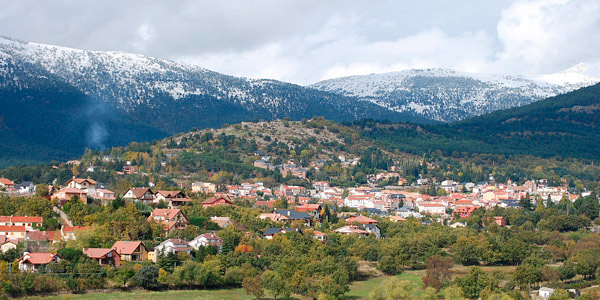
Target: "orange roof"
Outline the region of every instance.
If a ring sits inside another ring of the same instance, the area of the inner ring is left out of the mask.
[[[377,224],[378,222],[377,220],[363,216],[362,215],[360,216],[354,217],[350,217],[346,219],[346,222],[349,223],[356,223],[354,222],[361,224]]]
[[[97,182],[91,179],[87,178],[88,179],[77,178],[73,178],[67,182],[67,184],[72,181],[74,181],[79,184],[81,184],[87,181],[89,184],[93,185],[97,184]]]
[[[16,184],[12,181],[6,178],[0,178],[0,183],[2,183],[4,185],[14,185]]]
[[[13,216],[12,219],[13,222],[25,222],[38,223],[42,223],[44,218],[40,217],[20,216]]]
[[[116,250],[118,254],[132,254],[140,245],[145,248],[146,248],[143,242],[139,241],[116,241],[111,248],[112,249]]]
[[[58,254],[54,253],[26,253],[21,257],[20,261],[23,262],[28,262],[32,264],[47,264],[51,262],[56,256],[60,257]]]
[[[0,232],[24,232],[26,231],[25,226],[0,226]]]
[[[59,231],[31,231],[26,233],[26,236],[27,240],[32,241],[55,241],[59,240],[60,235]]]
[[[105,257],[106,255],[112,251],[116,251],[114,249],[108,248],[89,248],[84,251],[84,252],[88,257],[98,259]]]
[[[212,204],[216,202],[217,202],[222,199],[223,200],[229,204],[233,204],[230,199],[225,198],[227,197],[220,196],[218,197],[214,196],[216,197],[211,197],[201,203],[206,204]]]
[[[151,189],[147,187],[133,187],[128,189],[132,191],[132,192],[136,198],[140,198],[148,191],[150,191],[152,193]]]
[[[313,232],[313,236],[314,235],[326,236],[326,234],[322,232],[314,230]]]

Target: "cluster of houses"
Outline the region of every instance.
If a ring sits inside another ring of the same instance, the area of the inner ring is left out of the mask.
[[[39,242],[53,244],[62,241],[73,240],[75,237],[75,232],[86,229],[85,227],[77,226],[62,226],[60,231],[40,231],[43,221],[43,217],[29,216],[0,216],[0,248],[3,254],[4,253],[12,249],[17,249],[20,242],[26,241],[30,243]]]
[[[6,178],[0,177],[0,193],[3,193],[12,196],[25,195],[35,193],[37,187],[30,181],[23,181],[18,184],[15,183],[11,180]]]
[[[76,178],[74,177],[68,181],[67,180],[66,186],[55,191],[53,187],[49,187],[52,192],[51,198],[57,200],[60,205],[63,205],[75,196],[83,200],[87,201],[88,198],[98,201],[100,204],[105,205],[115,199],[115,193],[98,184],[95,180],[88,178]]]
[[[190,254],[192,250],[197,250],[201,247],[215,247],[217,252],[222,250],[223,241],[215,232],[200,234],[191,241],[179,239],[167,239],[151,250],[141,241],[116,241],[111,248],[89,248],[83,249],[83,253],[89,257],[98,261],[101,266],[107,265],[118,266],[124,261],[132,262],[149,261],[155,262],[160,255],[166,255],[170,253],[177,255],[182,252]],[[184,230],[190,222],[181,209],[154,209],[147,221],[162,225],[165,237],[177,230]],[[24,252],[19,261],[19,269],[23,271],[38,271],[41,267],[53,262],[58,262],[62,259],[57,253],[39,252]],[[59,235],[48,231],[36,231],[40,237],[48,238],[51,243],[58,241],[53,239],[57,237],[65,240],[76,239],[75,232],[89,229],[84,227],[63,227]],[[41,225],[41,217],[0,217],[1,224],[10,223],[20,227],[31,226],[35,227]],[[6,236],[0,235],[0,240],[2,244],[2,249],[16,249],[19,242],[24,239],[14,234],[10,231],[6,231]],[[235,224],[229,217],[212,217],[211,221],[223,228]],[[0,230],[7,226],[1,225]]]

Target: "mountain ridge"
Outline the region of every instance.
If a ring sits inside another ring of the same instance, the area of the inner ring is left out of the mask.
[[[358,75],[336,78],[318,82],[309,86],[320,90],[328,91],[371,102],[394,111],[405,112],[443,122],[453,122],[497,110],[520,106],[600,82],[600,79],[578,73],[587,68],[583,63],[556,74],[530,76],[474,73],[460,72],[449,69],[414,69],[380,74]],[[563,85],[555,84],[562,81]]]

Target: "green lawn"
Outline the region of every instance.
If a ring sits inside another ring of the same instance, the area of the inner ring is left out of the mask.
[[[198,299],[215,300],[238,299],[246,299],[250,300],[254,298],[245,294],[243,289],[240,288],[236,289],[197,290],[179,290],[156,292],[150,292],[137,290],[129,292],[99,293],[72,294],[49,297],[32,297],[27,299],[66,299],[77,300],[81,299],[92,300],[125,299],[131,300],[142,299],[167,299],[171,300],[184,299]],[[381,285],[385,278],[389,278],[391,276],[384,276],[361,281],[353,282],[350,286],[350,290],[342,299],[363,299],[368,298],[370,292]],[[421,279],[422,275],[417,271],[408,271],[396,276],[401,280],[408,280],[414,285],[418,295],[422,293],[421,287],[422,283]],[[267,294],[263,299],[271,299]]]
[[[368,298],[370,292],[374,289],[380,286],[385,279],[391,276],[382,276],[384,277],[371,278],[367,280],[363,281],[359,281],[353,282],[350,286],[350,291],[346,293],[343,299],[363,299]],[[415,290],[419,296],[423,293],[421,289],[423,283],[421,279],[423,275],[418,271],[409,271],[395,276],[401,280],[406,280],[411,282],[415,288]]]
[[[213,300],[236,299],[253,299],[253,297],[246,295],[243,289],[240,288],[236,289],[201,290],[180,290],[172,291],[154,292],[138,291],[126,292],[104,293],[73,294],[50,297],[40,297],[28,298],[31,299],[70,299],[75,300],[82,299],[97,300],[120,299],[136,300],[137,299],[167,299],[171,300],[184,299],[200,299]]]

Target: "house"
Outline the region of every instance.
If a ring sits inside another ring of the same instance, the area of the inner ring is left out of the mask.
[[[0,249],[2,253],[6,253],[8,251],[12,249],[16,249],[18,245],[18,240],[14,239],[10,239],[3,235],[0,235]]]
[[[327,240],[327,234],[324,233],[319,231],[314,230],[313,233],[313,238],[318,240],[324,242]]]
[[[377,240],[381,238],[381,233],[380,229],[377,224],[366,224],[362,225],[362,228],[368,232],[374,234]]]
[[[23,181],[19,184],[14,186],[14,188],[18,189],[19,193],[24,194],[30,193],[34,193],[36,189],[35,185],[30,181]]]
[[[470,218],[471,216],[478,208],[474,206],[469,206],[467,207],[460,207],[456,209],[455,213],[458,213],[461,219],[462,218]]]
[[[334,230],[331,231],[337,233],[338,233],[346,235],[351,235],[368,236],[370,233],[367,231],[360,228],[359,226],[355,225],[346,225],[344,226]]]
[[[45,266],[52,262],[59,262],[62,258],[58,254],[54,253],[34,253],[24,252],[23,256],[18,260],[18,266],[20,271],[29,272],[37,272],[41,266]]]
[[[57,200],[61,206],[62,205],[63,205],[73,197],[75,196],[82,200],[85,204],[86,203],[88,194],[87,191],[79,189],[66,187],[59,190],[56,193],[52,194],[51,198]]]
[[[507,225],[507,223],[506,219],[501,216],[498,216],[494,217],[493,221],[498,225],[501,227],[503,227]]]
[[[15,185],[16,184],[12,181],[6,178],[0,178],[0,188],[5,188],[3,189],[9,188],[13,188]]]
[[[161,255],[166,255],[172,252],[176,257],[178,253],[183,252],[189,254],[191,253],[191,248],[189,244],[185,240],[179,239],[169,239],[164,241],[154,248],[155,257],[159,257]]]
[[[191,241],[189,243],[190,247],[198,251],[199,247],[205,247],[212,246],[217,247],[219,252],[222,250],[222,246],[223,242],[221,238],[219,238],[213,231],[212,233],[208,233],[202,234],[198,236]]]
[[[115,193],[112,191],[105,189],[100,188],[102,189],[97,189],[95,194],[91,196],[93,196],[96,200],[97,199],[101,201],[101,205],[105,206],[111,201],[115,200]]]
[[[148,218],[148,221],[152,221],[163,224],[163,229],[166,235],[170,234],[176,230],[181,230],[185,229],[189,221],[181,209],[154,209],[151,214]]]
[[[89,227],[81,226],[62,226],[61,229],[61,234],[62,238],[66,241],[71,240],[76,240],[76,233],[82,231],[89,229],[87,228]]]
[[[378,224],[378,221],[374,219],[360,215],[358,216],[353,216],[346,219],[346,222],[349,224],[357,223],[360,224]]]
[[[13,239],[22,240],[26,238],[26,233],[27,231],[25,226],[0,226],[0,235],[4,235],[8,238]]]
[[[547,299],[551,296],[554,291],[554,289],[546,287],[541,287],[538,292],[539,296],[543,299]]]
[[[26,240],[29,242],[43,242],[53,244],[57,243],[61,241],[61,235],[59,231],[30,231],[26,232]]]
[[[234,223],[232,219],[228,217],[219,217],[215,216],[210,218],[211,222],[212,222],[216,223],[219,227],[224,228],[230,225],[234,225]]]
[[[299,212],[304,212],[309,213],[311,217],[315,219],[319,219],[320,218],[320,214],[322,209],[320,204],[306,204],[295,207],[297,208],[294,209]]]
[[[297,232],[301,233],[299,229],[287,228],[267,228],[263,234],[264,235],[266,239],[271,239],[275,236],[274,235],[282,233],[285,234],[291,232]]]
[[[122,168],[123,173],[128,175],[136,173],[135,172],[135,167],[131,165],[125,164]]]
[[[466,223],[464,222],[455,222],[450,225],[448,225],[452,228],[466,227]]]
[[[111,266],[120,266],[120,260],[121,262],[120,256],[115,249],[107,248],[84,248],[82,252],[90,258],[97,260],[100,266],[110,265]]]
[[[196,182],[192,183],[192,193],[215,193],[216,191],[216,184],[212,183],[200,182]]]
[[[433,215],[445,215],[446,213],[446,206],[441,203],[419,203],[417,206],[419,212],[423,213],[427,213]]]
[[[215,196],[211,197],[204,201],[202,203],[203,208],[211,207],[220,205],[231,206],[234,204],[228,196],[218,195],[220,196]]]
[[[275,208],[274,213],[281,215],[280,221],[286,222],[288,223],[292,223],[295,221],[300,221],[304,222],[306,226],[310,226],[311,218],[311,217],[308,213],[302,212],[297,212],[293,210],[286,210],[276,209]]]
[[[95,181],[89,178],[86,179],[78,178],[73,177],[73,178],[68,181],[67,181],[66,185],[68,188],[72,188],[81,190],[85,190],[88,194],[95,194],[95,191],[98,187],[98,183]]]
[[[304,187],[300,186],[293,186],[281,185],[279,189],[280,192],[286,197],[292,197],[302,195],[306,195],[308,194],[308,190]]]
[[[148,250],[142,241],[118,241],[113,244],[114,245],[110,248],[115,250],[120,256],[121,261],[143,261],[147,260],[148,254]]]
[[[172,208],[186,204],[194,201],[181,191],[157,191],[154,196],[153,203],[158,204],[161,200],[167,203],[168,207]]]
[[[31,231],[37,228],[42,226],[43,221],[43,217],[20,216],[0,216],[0,226],[24,226],[27,231]]]
[[[154,198],[154,193],[150,188],[146,187],[132,187],[127,190],[123,196],[124,199],[132,201],[140,201],[147,204],[151,204],[153,202]]]

